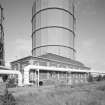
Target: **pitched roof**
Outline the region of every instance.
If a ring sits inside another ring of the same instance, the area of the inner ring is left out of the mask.
[[[84,68],[90,69],[91,68],[87,67],[82,63],[76,60],[75,60],[68,58],[60,56],[55,54],[49,53],[42,55],[37,57],[29,56],[16,60],[12,62],[11,63],[23,61],[27,59],[29,60],[30,59],[34,59],[32,58],[37,59],[49,60],[52,61],[61,62],[65,64],[67,63],[68,64],[81,67]]]
[[[49,53],[46,54],[38,57],[45,58],[46,58],[50,60],[54,60],[66,63],[74,64],[80,66],[84,66],[84,64],[78,61],[70,59],[70,58],[63,57],[55,54]]]

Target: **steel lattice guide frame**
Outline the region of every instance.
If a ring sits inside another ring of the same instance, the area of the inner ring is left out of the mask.
[[[0,65],[4,66],[5,65],[4,56],[4,37],[3,24],[4,17],[3,16],[3,9],[0,3]]]

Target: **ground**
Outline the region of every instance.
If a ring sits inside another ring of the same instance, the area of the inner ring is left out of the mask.
[[[83,84],[76,86],[64,86],[64,85],[45,87],[44,86],[42,87],[36,88],[38,87],[23,87],[11,89],[8,90],[12,92],[12,93],[16,99],[18,105],[105,105],[105,81],[101,81],[103,82],[90,83],[83,85]]]

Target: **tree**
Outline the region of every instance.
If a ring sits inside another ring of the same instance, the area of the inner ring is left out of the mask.
[[[90,74],[89,73],[88,82],[93,82],[93,76]]]

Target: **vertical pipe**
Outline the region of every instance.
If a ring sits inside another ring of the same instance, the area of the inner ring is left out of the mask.
[[[18,86],[22,86],[23,85],[22,82],[22,74],[20,73],[18,73]]]
[[[39,87],[39,69],[37,69],[38,73],[38,82],[37,86]]]
[[[72,72],[68,71],[68,85],[71,85],[71,73]]]
[[[68,72],[66,72],[66,83],[68,86]]]
[[[47,70],[47,79],[49,79],[49,72]]]
[[[35,79],[34,77],[36,83],[36,69],[35,71]]]
[[[58,73],[58,81],[59,79],[59,71]]]

